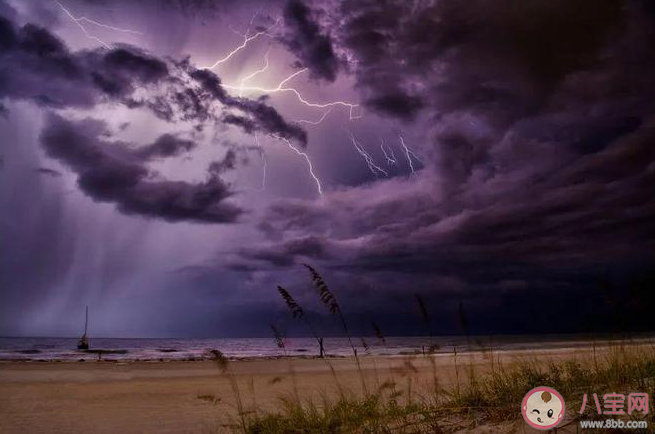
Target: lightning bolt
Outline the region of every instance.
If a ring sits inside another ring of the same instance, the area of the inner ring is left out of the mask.
[[[249,43],[263,35],[270,35],[270,30],[277,26],[280,20],[280,18],[277,19],[273,25],[266,29],[257,32],[251,35],[249,35],[252,24],[254,19],[257,15],[255,12],[252,17],[245,33],[242,34],[232,29],[231,30],[235,33],[243,38],[243,42],[228,53],[223,57],[215,61],[212,65],[199,67],[202,69],[213,69],[231,59],[235,55],[239,52],[247,47]]]
[[[245,82],[264,72],[268,69],[269,65],[269,59],[268,57],[270,52],[271,46],[269,46],[264,56],[264,62],[263,66],[259,69],[254,71],[241,79],[240,84],[239,92],[239,96],[242,97],[243,89]]]
[[[232,90],[258,92],[269,94],[284,92],[290,92],[294,94],[301,103],[309,107],[320,108],[326,108],[338,106],[349,107],[349,116],[350,120],[357,119],[362,116],[353,116],[355,107],[356,109],[360,105],[342,101],[336,101],[325,103],[318,103],[310,102],[304,99],[298,90],[292,87],[285,87],[286,83],[309,69],[307,68],[303,68],[293,73],[281,81],[276,87],[268,88],[257,86],[238,86],[226,84],[222,84],[224,88]]]
[[[359,105],[345,101],[335,101],[324,103],[311,102],[305,99],[299,91],[293,87],[286,86],[286,84],[297,76],[307,71],[307,67],[291,74],[285,78],[276,86],[271,88],[267,88],[262,86],[246,86],[246,82],[266,71],[269,67],[269,55],[271,47],[269,47],[264,56],[263,64],[260,68],[255,70],[240,79],[239,85],[221,84],[225,89],[238,91],[239,98],[243,96],[244,91],[257,92],[268,94],[283,92],[290,92],[294,94],[298,100],[307,107],[327,109],[317,121],[302,119],[295,121],[298,123],[304,123],[312,125],[317,125],[324,121],[331,112],[334,107],[339,106],[347,107],[349,111],[349,120],[354,120],[363,117],[363,114],[356,114],[355,111]],[[255,39],[265,34],[272,36],[269,32],[279,23],[280,18],[277,19],[274,24],[267,29],[258,32],[251,35],[250,31],[253,22],[258,13],[256,11],[251,18],[245,33],[242,34],[232,29],[231,30],[241,36],[243,40],[241,44],[233,49],[222,58],[215,61],[212,65],[201,67],[201,69],[212,69],[229,60],[237,53],[246,48],[249,43]]]
[[[352,133],[350,133],[350,138],[353,145],[357,151],[364,159],[367,164],[369,169],[374,175],[378,176],[378,173],[381,173],[388,177],[388,172],[383,169],[376,164],[370,155],[363,148],[357,141]]]
[[[80,28],[87,38],[97,42],[109,50],[111,46],[99,38],[90,34],[84,25],[82,23],[84,22],[99,27],[118,32],[132,34],[143,35],[143,33],[135,30],[120,28],[104,24],[84,16],[76,17],[63,5],[59,1],[55,1],[58,5],[69,18]]]
[[[276,135],[271,135],[277,139],[285,142],[289,148],[293,150],[296,153],[301,156],[305,159],[308,166],[310,176],[313,178],[317,186],[317,190],[320,195],[324,194],[322,190],[322,185],[319,179],[314,172],[313,165],[310,158],[308,154],[300,150],[295,146],[287,139]]]
[[[362,115],[355,115],[355,109],[360,105],[342,101],[336,101],[325,103],[316,103],[307,101],[298,90],[292,87],[285,87],[285,84],[297,76],[307,71],[309,68],[304,68],[293,73],[284,79],[276,86],[272,88],[267,88],[260,86],[245,86],[245,82],[266,71],[269,67],[269,60],[270,46],[264,57],[263,66],[242,78],[238,86],[236,85],[223,84],[224,88],[238,91],[241,97],[244,91],[258,92],[268,94],[283,92],[292,92],[301,103],[309,107],[320,108],[332,108],[336,106],[343,106],[349,108],[349,120],[361,119]],[[266,29],[249,35],[253,20],[257,14],[254,14],[245,33],[242,34],[232,30],[243,38],[243,42],[232,50],[222,58],[215,61],[212,65],[199,67],[202,69],[214,69],[219,65],[229,60],[238,52],[246,48],[249,43],[259,37],[266,34],[270,36],[270,30],[277,26],[280,20],[279,17],[273,25]],[[319,123],[330,113],[327,110]],[[314,123],[311,121],[304,121],[308,123]]]
[[[325,119],[330,113],[334,108],[335,107],[330,107],[329,109],[325,111],[321,117],[316,121],[302,119],[294,121],[297,123],[304,123],[313,125],[317,125],[323,122]]]
[[[417,160],[417,161],[422,163],[421,159],[412,151],[405,145],[404,140],[402,136],[399,136],[400,142],[405,152],[406,156],[410,169],[412,173],[416,173],[412,162],[412,157]]]
[[[354,110],[360,105],[342,101],[336,101],[325,103],[308,102],[296,88],[284,86],[290,81],[299,75],[307,71],[307,67],[291,74],[279,82],[278,85],[272,88],[267,88],[260,86],[246,86],[245,83],[268,69],[270,64],[269,59],[270,45],[264,56],[263,65],[245,76],[241,79],[238,86],[226,84],[221,85],[226,89],[238,91],[239,96],[242,96],[244,91],[259,92],[267,94],[271,94],[281,92],[292,92],[300,102],[308,107],[327,109],[317,121],[301,119],[295,122],[317,125],[324,121],[326,118],[337,105],[349,108],[349,120],[361,118],[363,115],[355,115]],[[315,173],[312,162],[308,154],[302,151],[295,146],[287,139],[272,134],[273,137],[286,143],[288,147],[296,153],[304,158],[308,166],[309,173],[315,182],[319,195],[323,195],[322,185],[320,180]],[[244,38],[242,43],[221,59],[205,69],[211,69],[228,60],[235,54],[246,47],[247,43],[267,32],[259,32],[251,36],[248,36],[250,24],[245,34],[240,35]],[[263,165],[262,186],[262,191],[265,187],[266,165],[265,155],[262,150],[261,156]],[[374,164],[370,167],[376,167],[383,173],[388,176],[386,172]],[[363,151],[365,155],[369,155],[365,151],[356,145],[359,151]],[[273,25],[275,26],[279,20]],[[369,156],[369,161],[372,161]]]
[[[385,139],[381,139],[380,147],[386,159],[388,165],[394,165],[398,162],[391,147],[389,147],[389,151],[390,153],[389,155],[385,149],[384,140]]]
[[[269,55],[271,47],[269,47],[264,56],[263,66],[240,79],[239,86],[223,84],[224,88],[238,91],[240,97],[244,91],[259,92],[268,94],[290,92],[294,94],[298,100],[307,107],[327,109],[317,121],[301,119],[295,122],[317,125],[324,121],[334,108],[338,106],[347,107],[349,111],[349,120],[362,118],[363,114],[355,115],[355,110],[360,105],[341,100],[323,103],[311,102],[305,99],[297,89],[285,85],[291,80],[309,69],[304,68],[291,74],[285,78],[276,86],[272,88],[267,88],[259,86],[246,86],[245,83],[269,69]],[[77,17],[60,2],[55,1],[62,10],[83,33],[88,38],[97,42],[107,49],[111,48],[109,44],[89,32],[83,23],[122,33],[142,35],[139,31],[111,26],[83,16]],[[221,58],[217,59],[212,65],[199,67],[202,69],[213,69],[228,61],[239,52],[247,47],[251,42],[264,35],[273,36],[269,32],[279,24],[280,17],[269,27],[251,34],[250,30],[258,11],[251,18],[245,33],[240,33],[232,29],[230,29],[244,39],[241,43]],[[308,154],[302,151],[287,139],[279,136],[272,135],[277,139],[285,142],[290,149],[300,156],[304,158],[308,166],[309,172],[316,184],[318,193],[322,196],[323,192],[322,183],[315,173],[312,162]],[[351,134],[351,140],[357,150],[365,159],[369,168],[374,174],[381,173],[388,177],[388,172],[378,166]],[[262,160],[262,191],[266,186],[266,176],[267,162],[265,153],[259,142],[259,137],[255,136]]]

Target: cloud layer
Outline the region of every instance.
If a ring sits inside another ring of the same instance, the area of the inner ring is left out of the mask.
[[[225,201],[231,194],[226,184],[214,173],[209,174],[205,182],[193,184],[187,182],[166,180],[146,168],[145,163],[152,158],[170,156],[192,148],[194,143],[168,135],[163,135],[150,145],[134,150],[132,146],[103,138],[107,132],[102,123],[89,119],[74,123],[52,114],[47,120],[41,135],[41,141],[48,155],[60,161],[78,174],[78,184],[81,190],[96,200],[115,203],[121,212],[159,218],[169,221],[193,221],[207,223],[224,223],[234,221],[241,212],[236,206]]]
[[[220,79],[212,71],[195,69],[187,60],[176,62],[158,58],[130,45],[71,52],[63,41],[44,28],[31,24],[18,27],[7,17],[0,15],[0,60],[4,63],[0,73],[0,99],[27,100],[47,109],[90,109],[102,104],[119,104],[132,109],[143,108],[166,122],[190,122],[200,129],[205,125],[233,125],[250,134],[258,132],[292,140],[305,147],[307,141],[306,132],[296,125],[289,123],[272,107],[262,100],[253,100],[231,96],[222,88]],[[184,220],[217,223],[233,222],[241,212],[235,205],[221,203],[232,194],[214,169],[206,182],[198,184],[153,179],[154,175],[144,164],[155,158],[171,158],[196,147],[196,143],[166,134],[135,152],[129,152],[126,147],[101,139],[100,134],[107,134],[96,121],[70,122],[53,113],[49,118],[41,139],[48,155],[59,160],[78,173],[80,189],[96,200],[114,202],[122,212],[173,221]]]
[[[259,226],[272,242],[243,249],[233,265],[236,269],[285,268],[310,260],[353,280],[364,274],[371,286],[389,286],[389,273],[396,273],[395,292],[406,293],[409,287],[466,299],[477,313],[494,304],[498,312],[521,309],[510,314],[523,319],[532,296],[577,300],[598,296],[598,281],[612,276],[627,285],[627,276],[653,266],[655,205],[651,197],[655,176],[653,92],[653,15],[643,2],[622,1],[598,2],[437,2],[419,5],[400,1],[353,1],[332,8],[331,45],[350,59],[349,68],[356,78],[358,89],[368,108],[426,131],[429,140],[422,149],[429,157],[424,170],[404,182],[397,179],[331,193],[318,202],[288,201],[273,205]],[[365,288],[350,284],[349,295],[354,301]],[[566,327],[579,328],[578,320],[570,319]],[[307,63],[303,50],[296,54]]]
[[[194,60],[232,51],[242,41],[223,29],[237,22],[228,17],[215,22],[201,12],[204,2],[180,2],[190,15],[139,17],[157,29],[176,30],[174,23],[201,16],[208,21],[183,23],[189,44],[175,40],[176,47],[188,48],[189,57],[167,58],[130,45],[74,51],[55,35],[45,15],[39,28],[0,8],[0,97],[5,116],[17,100],[47,115],[38,142],[48,159],[28,166],[31,183],[63,183],[73,173],[82,192],[96,201],[112,203],[123,215],[149,217],[147,222],[113,214],[108,220],[156,226],[162,231],[145,243],[143,268],[167,246],[174,246],[180,256],[164,262],[179,284],[160,305],[174,312],[180,303],[194,303],[209,312],[213,301],[244,330],[268,331],[268,310],[275,319],[285,314],[273,291],[280,283],[305,305],[317,300],[301,263],[307,261],[319,269],[338,296],[354,329],[363,333],[372,318],[388,333],[418,333],[413,292],[424,296],[442,333],[459,332],[456,319],[462,301],[474,332],[583,331],[587,328],[652,329],[654,251],[655,109],[655,15],[649,2],[637,0],[579,1],[444,1],[356,0],[345,2],[286,1],[282,4],[234,3],[220,9],[253,23],[260,12],[268,24],[281,17],[276,33],[258,38],[214,72],[196,68]],[[338,106],[322,118],[299,103],[291,92],[272,93],[256,99],[230,95],[220,79],[235,83],[260,67],[265,52],[270,54],[270,68],[248,79],[252,85],[278,83],[300,68],[308,68],[309,82],[299,76],[291,83],[311,102],[337,98],[360,103],[362,118],[349,119]],[[311,200],[293,196],[302,179],[289,169],[299,156],[255,148],[255,135],[284,138],[307,151],[325,194]],[[227,181],[246,148],[259,153],[273,184],[237,203]],[[114,108],[155,117],[179,132],[147,135],[137,127],[111,134],[106,117]],[[200,181],[172,181],[154,169],[198,154],[203,155]],[[28,269],[32,256],[48,270],[53,262],[40,242],[30,251],[26,233],[5,229],[23,249],[20,269]],[[361,152],[348,141],[349,133],[390,175],[374,179]],[[224,148],[218,159],[197,138],[211,130]],[[242,225],[181,225],[177,222],[236,223],[247,210],[253,218]],[[184,332],[205,332],[206,321],[187,320]],[[301,119],[321,119],[319,125],[288,121],[282,112]],[[112,270],[120,254],[101,252]],[[225,131],[236,131],[249,142],[219,136]],[[395,150],[395,164],[382,159],[384,150]],[[48,226],[49,241],[59,243],[55,226]],[[400,135],[416,154],[415,160],[400,144]],[[3,270],[17,268],[10,258],[2,260]],[[167,39],[158,34],[152,37],[165,46]],[[9,155],[4,165],[17,171]],[[11,288],[26,287],[17,277]],[[270,193],[284,189],[284,200]],[[71,254],[70,263],[85,263]],[[131,2],[117,9],[131,11]]]

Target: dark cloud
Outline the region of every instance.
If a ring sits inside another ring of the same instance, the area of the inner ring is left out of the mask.
[[[40,106],[57,109],[70,108],[91,108],[106,102],[119,103],[131,108],[146,108],[159,118],[169,122],[186,121],[196,123],[200,129],[204,123],[235,125],[248,133],[258,132],[295,141],[304,146],[307,142],[306,132],[294,124],[287,123],[281,115],[264,101],[232,97],[225,92],[217,75],[208,70],[196,70],[186,59],[179,62],[163,60],[132,46],[120,45],[110,49],[102,48],[72,52],[60,39],[44,28],[30,24],[18,28],[8,18],[0,17],[0,98],[28,100]],[[93,121],[73,124],[53,115],[49,118],[42,142],[49,155],[63,162],[78,174],[81,190],[96,200],[114,202],[121,212],[159,218],[171,221],[187,220],[205,222],[233,222],[242,210],[223,201],[232,194],[217,174],[235,166],[233,161],[220,167],[213,165],[205,182],[197,184],[160,180],[144,166],[145,160],[175,157],[192,150],[196,146],[194,142],[169,134],[162,135],[153,143],[133,151],[119,144],[111,154],[103,147],[99,132],[93,135]]]
[[[277,267],[288,267],[303,261],[303,258],[322,259],[327,257],[328,246],[329,240],[322,237],[314,236],[305,236],[291,239],[280,244],[257,247],[250,247],[241,249],[238,253],[239,259],[228,264],[228,268],[233,268],[239,270],[262,270],[270,266]]]
[[[64,43],[46,29],[30,24],[17,28],[7,19],[0,17],[0,57],[6,66],[0,73],[0,97],[30,100],[40,105],[59,107],[89,107],[108,99],[121,100],[133,92],[137,86],[152,84],[168,76],[168,69],[165,63],[152,57],[133,47],[121,47],[110,50],[101,49],[71,53]]]
[[[456,320],[460,301],[469,315],[472,332],[486,333],[600,330],[621,317],[619,329],[652,327],[655,207],[652,195],[655,173],[654,134],[655,15],[649,1],[530,1],[411,2],[396,0],[355,0],[346,2],[286,2],[284,44],[312,76],[345,91],[351,80],[337,81],[351,73],[359,102],[388,121],[368,114],[352,126],[365,141],[396,126],[422,160],[410,177],[390,170],[391,177],[352,187],[334,185],[338,146],[313,154],[318,174],[330,185],[317,200],[276,200],[257,221],[262,237],[222,247],[219,257],[189,264],[175,278],[191,278],[200,303],[220,298],[209,291],[215,287],[239,300],[235,324],[262,322],[277,313],[272,302],[247,304],[256,299],[268,300],[277,283],[288,287],[304,302],[317,299],[301,262],[315,264],[338,296],[354,330],[366,332],[369,319],[377,319],[387,332],[409,334],[419,330],[412,293],[422,293],[443,333],[461,333]],[[22,99],[53,108],[92,107],[105,102],[143,108],[168,122],[189,121],[200,130],[206,122],[234,127],[251,134],[265,134],[307,144],[307,134],[268,105],[270,100],[237,98],[227,93],[216,73],[195,69],[188,59],[176,62],[130,47],[73,52],[45,29],[32,25],[17,27],[12,19],[0,21],[0,97]],[[203,183],[166,181],[147,167],[154,159],[180,156],[194,149],[186,135],[163,137],[143,147],[109,138],[102,124],[89,120],[74,122],[55,117],[48,120],[42,141],[47,153],[75,173],[84,192],[97,200],[113,203],[124,212],[175,221],[233,221],[241,211],[228,205],[229,190],[219,177],[232,168],[245,148],[229,145],[224,158],[210,163]],[[336,117],[312,131],[331,144]],[[6,270],[16,269],[11,257],[3,262]],[[30,182],[51,186],[31,173]],[[21,269],[29,270],[32,259],[26,256]],[[45,254],[40,243],[31,251]],[[288,181],[290,173],[273,173]],[[251,290],[243,303],[242,289]],[[405,164],[400,153],[396,168]],[[7,163],[2,175],[16,165]]]
[[[87,55],[85,60],[91,65],[91,78],[94,84],[106,94],[115,98],[124,97],[134,92],[134,87],[138,85],[144,85],[161,81],[169,76],[167,64],[132,47],[119,47],[104,53],[92,52]]]
[[[91,106],[96,102],[97,92],[84,81],[79,64],[74,60],[62,42],[44,29],[29,24],[19,29],[15,28],[12,22],[0,16],[0,58],[4,66],[0,72],[0,98],[28,99],[42,105],[56,106],[60,105]]]
[[[209,70],[199,70],[190,66],[188,62],[182,62],[181,66],[189,70],[189,76],[200,84],[201,89],[204,93],[217,100],[223,102],[229,101],[230,97],[221,85],[221,82],[218,76]]]
[[[297,56],[302,65],[308,68],[312,77],[326,80],[331,82],[335,80],[339,67],[339,62],[333,49],[330,37],[322,33],[321,29],[312,14],[312,10],[300,0],[289,0],[285,5],[283,14],[286,31],[282,41],[293,54]]]
[[[179,138],[171,134],[163,134],[156,139],[152,144],[142,147],[137,151],[138,155],[145,159],[156,158],[174,157],[186,152],[190,151],[196,147],[196,143],[192,141]]]
[[[376,111],[406,120],[410,120],[414,118],[424,104],[420,97],[413,95],[408,95],[400,91],[395,91],[392,89],[386,93],[370,97],[365,100],[366,105]]]
[[[290,140],[297,140],[301,145],[306,146],[307,142],[307,134],[303,129],[296,125],[287,123],[281,115],[272,107],[267,105],[260,101],[238,98],[231,100],[229,105],[240,110],[249,115],[250,124],[237,121],[237,118],[232,118],[231,123],[241,126],[246,132],[259,131],[273,133],[277,136]]]
[[[270,243],[240,251],[230,268],[250,272],[271,269],[293,270],[306,261],[319,265],[358,318],[367,310],[357,302],[369,291],[368,300],[375,300],[376,318],[384,311],[394,312],[401,305],[410,306],[409,292],[420,290],[440,300],[435,308],[442,318],[455,317],[458,300],[466,300],[474,319],[474,330],[481,332],[508,332],[517,327],[524,332],[580,331],[584,327],[611,329],[617,325],[603,325],[617,307],[605,304],[597,282],[609,278],[617,280],[616,291],[627,291],[634,279],[654,264],[655,233],[650,224],[655,216],[655,207],[649,197],[650,187],[655,180],[655,155],[643,144],[653,139],[651,133],[640,137],[630,137],[631,144],[621,143],[601,154],[579,161],[557,179],[546,179],[540,186],[524,191],[521,184],[499,191],[480,204],[480,197],[460,198],[461,204],[420,193],[426,185],[399,189],[389,185],[329,198],[323,203],[301,206],[293,202],[275,204],[261,224],[272,237]],[[524,323],[535,317],[547,322],[550,303],[558,304],[557,323],[533,329]],[[632,328],[648,327],[647,319],[628,316]],[[312,248],[298,252],[288,247],[312,240]],[[652,298],[639,297],[645,310],[655,307]],[[442,324],[441,332],[459,332],[452,324]],[[407,330],[384,320],[385,326],[398,330]],[[585,307],[578,310],[566,310],[572,305]]]
[[[655,62],[650,54],[655,46],[652,16],[644,14],[641,2],[612,1],[599,5],[595,2],[436,2],[426,6],[394,1],[359,1],[343,3],[334,13],[334,45],[349,54],[359,90],[368,107],[400,120],[427,119],[430,142],[423,147],[426,168],[407,181],[395,179],[328,194],[317,202],[285,201],[274,204],[258,225],[270,243],[238,252],[244,270],[262,263],[274,269],[289,269],[308,259],[346,281],[365,275],[370,287],[387,287],[391,293],[405,294],[408,286],[466,299],[473,311],[495,324],[520,324],[540,309],[529,298],[537,295],[578,305],[585,300],[600,300],[597,281],[613,275],[623,288],[655,264],[655,233],[650,224],[655,218],[652,190],[655,170],[653,94]],[[284,247],[310,239],[314,245],[300,254]],[[345,284],[354,303],[367,286]],[[497,312],[515,310],[507,319],[485,313],[485,306]],[[589,310],[580,314],[598,324],[602,318]],[[566,329],[580,329],[584,320],[568,322]],[[604,306],[604,315],[613,307]]]
[[[166,63],[151,56],[134,47],[120,47],[109,50],[100,49],[72,53],[61,40],[44,28],[29,23],[17,29],[7,18],[0,17],[0,57],[7,66],[0,72],[0,97],[32,100],[40,105],[59,107],[86,107],[95,105],[105,99],[123,99],[134,91],[136,87],[155,83],[166,78],[169,74]]]
[[[260,224],[265,233],[303,239],[309,233],[317,234],[330,233],[331,237],[323,242],[339,249],[331,258],[342,267],[404,270],[408,272],[445,272],[462,274],[463,279],[473,279],[478,271],[483,270],[487,279],[496,273],[496,280],[504,278],[504,269],[524,265],[559,268],[578,267],[629,259],[652,258],[649,252],[655,241],[655,233],[647,222],[655,216],[655,207],[650,199],[650,186],[655,179],[655,152],[648,144],[653,138],[653,119],[648,125],[615,141],[603,151],[582,156],[551,173],[552,163],[547,162],[533,173],[519,166],[506,173],[465,186],[455,197],[429,193],[425,190],[435,179],[407,182],[389,181],[373,187],[354,189],[346,193],[333,193],[319,203],[282,202],[273,206]],[[493,147],[491,153],[500,161],[508,156],[500,155],[508,147],[517,146],[512,152],[512,159],[522,152],[523,143],[509,139]],[[525,271],[529,275],[533,271],[526,266]],[[506,263],[499,268],[498,261]]]
[[[229,96],[222,87],[218,76],[207,70],[197,70],[186,60],[171,63],[151,55],[135,47],[124,45],[109,49],[99,49],[71,52],[62,41],[46,29],[30,24],[18,28],[8,19],[0,16],[0,58],[5,66],[0,72],[0,98],[27,99],[39,105],[58,108],[73,107],[91,107],[106,101],[115,101],[132,108],[144,107],[160,118],[169,122],[182,121],[223,123],[226,118],[228,123],[241,127],[247,132],[257,131],[282,137],[306,145],[307,133],[296,125],[287,123],[277,111],[262,100],[251,100]]]
[[[297,125],[289,123],[272,107],[264,103],[265,99],[252,100],[238,97],[234,97],[226,93],[218,76],[209,70],[198,70],[192,67],[186,62],[181,62],[181,66],[188,71],[190,77],[199,84],[200,88],[196,95],[199,100],[204,101],[214,99],[219,101],[230,109],[236,110],[238,113],[230,112],[224,113],[220,118],[221,122],[238,126],[248,133],[252,133],[257,131],[282,137],[289,140],[294,140],[305,146],[307,142],[307,133]]]
[[[234,149],[229,149],[222,160],[212,162],[209,166],[208,171],[213,174],[218,175],[230,170],[234,169],[236,165],[236,153]]]
[[[58,171],[53,169],[44,167],[41,167],[36,169],[37,172],[41,174],[53,177],[61,177],[62,173]]]
[[[494,120],[507,122],[545,104],[553,91],[572,73],[597,68],[608,60],[606,49],[609,44],[626,35],[631,25],[643,25],[632,11],[640,6],[634,2],[614,0],[599,5],[591,0],[572,3],[543,1],[518,4],[510,0],[492,4],[485,1],[461,2],[439,2],[419,4],[389,0],[381,2],[363,0],[344,3],[331,12],[335,23],[333,44],[347,53],[359,87],[370,108],[405,120],[413,118],[424,104],[436,117],[445,110],[459,109],[482,110],[494,115]],[[638,44],[646,48],[643,41]]]
[[[41,135],[41,141],[47,154],[69,167],[78,175],[78,184],[85,193],[98,201],[115,203],[121,212],[162,219],[168,221],[191,221],[205,223],[222,223],[233,222],[242,213],[239,208],[227,201],[231,194],[227,185],[216,174],[209,174],[206,181],[194,184],[181,181],[171,181],[162,179],[144,165],[144,161],[154,155],[150,152],[145,154],[131,150],[126,144],[101,138],[105,129],[104,123],[88,119],[75,123],[68,121],[57,115],[50,115],[46,121],[46,125]],[[159,138],[155,143],[142,149],[152,149],[163,142],[168,142],[170,138]]]
[[[256,131],[256,125],[253,120],[246,117],[240,116],[230,113],[225,115],[222,119],[225,123],[238,126],[248,133],[252,133]]]

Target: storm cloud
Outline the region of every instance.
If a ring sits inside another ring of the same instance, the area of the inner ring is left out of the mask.
[[[240,116],[249,122],[247,132],[258,131],[267,134],[274,134],[305,145],[307,141],[306,133],[296,125],[290,124],[273,108],[261,101],[229,96],[221,86],[220,79],[212,71],[195,69],[188,61],[170,62],[155,57],[136,47],[126,46],[71,52],[61,40],[46,29],[30,24],[18,28],[7,18],[0,16],[0,57],[5,65],[0,72],[0,98],[27,99],[45,107],[59,108],[74,107],[88,108],[104,102],[118,102],[131,108],[144,107],[166,121],[222,122],[222,116]]]
[[[355,333],[366,333],[372,318],[389,334],[419,334],[413,293],[422,294],[442,333],[462,333],[456,321],[460,304],[466,309],[473,334],[652,329],[655,221],[655,104],[655,15],[649,2],[636,0],[583,1],[437,1],[363,0],[328,2],[290,0],[266,5],[246,2],[218,8],[235,15],[203,17],[203,2],[181,2],[189,11],[180,25],[180,10],[138,16],[141,29],[159,29],[159,33],[142,37],[143,47],[114,43],[108,48],[71,49],[56,33],[56,24],[44,28],[8,12],[0,22],[0,98],[10,118],[18,100],[45,116],[44,130],[37,132],[39,151],[27,161],[29,176],[23,176],[14,154],[2,151],[2,172],[30,182],[78,190],[95,201],[113,204],[120,214],[106,219],[158,227],[157,237],[144,235],[144,268],[156,256],[171,273],[151,286],[164,285],[171,302],[159,297],[162,309],[188,317],[178,333],[207,335],[208,320],[195,321],[194,308],[235,319],[227,326],[267,334],[270,317],[280,317],[284,308],[274,296],[277,284],[289,289],[304,306],[317,299],[302,263],[315,265],[337,295]],[[53,263],[39,242],[30,244],[9,215],[3,227],[23,252],[20,270],[28,269],[30,257],[43,264]],[[211,70],[196,67],[225,57],[262,26],[269,29]],[[179,56],[158,55],[146,48],[169,44],[179,48]],[[162,131],[139,124],[144,112]],[[152,293],[133,290],[147,308]],[[109,118],[117,106],[126,112],[115,123]],[[17,276],[8,283],[15,292],[23,285]],[[122,3],[127,13],[147,6]],[[281,81],[299,93],[275,90]],[[244,171],[241,163],[253,155],[259,157]],[[57,244],[56,230],[48,229],[47,241]],[[231,225],[186,225],[182,222],[227,223]],[[108,251],[106,261],[112,265],[118,254]],[[10,258],[3,258],[4,271],[14,266]],[[84,263],[71,253],[64,262]],[[15,203],[26,199],[13,192]],[[118,293],[128,285],[116,283]],[[376,163],[383,171],[369,170]]]
[[[550,287],[551,298],[595,300],[598,282],[611,276],[625,284],[628,275],[650,269],[654,263],[655,232],[650,224],[655,218],[651,189],[655,179],[655,118],[653,111],[653,16],[646,13],[642,2],[527,2],[439,2],[417,6],[409,2],[346,2],[334,10],[333,45],[349,54],[359,90],[369,108],[405,123],[427,119],[428,144],[422,148],[429,153],[428,166],[412,179],[383,181],[331,193],[313,204],[295,200],[273,204],[259,225],[271,244],[242,250],[233,267],[275,267],[292,269],[305,260],[321,264],[335,275],[366,276],[371,284],[389,287],[388,272],[406,276],[395,284],[399,294],[413,280],[428,293],[457,294],[473,306],[496,305],[500,311],[530,305],[529,294],[542,294]],[[347,284],[354,303],[362,290]],[[312,249],[294,249],[308,240],[312,240]]]
[[[333,49],[330,37],[324,34],[312,14],[312,10],[300,0],[289,0],[284,7],[283,15],[286,33],[282,38],[283,43],[297,56],[301,64],[309,69],[312,77],[331,81],[335,80],[339,67],[339,61]]]
[[[195,184],[179,181],[169,181],[161,178],[145,166],[147,159],[160,155],[163,149],[170,154],[170,144],[174,143],[170,136],[161,136],[152,144],[146,146],[135,152],[124,144],[102,138],[104,131],[102,123],[89,119],[75,123],[66,120],[56,115],[50,115],[41,135],[41,141],[48,155],[59,160],[78,174],[78,184],[83,191],[96,200],[116,203],[119,210],[127,214],[136,214],[171,221],[186,220],[207,223],[223,223],[235,221],[241,211],[234,205],[224,201],[231,195],[227,186],[217,175],[210,174],[205,182]],[[185,147],[190,142],[182,142]]]
[[[289,123],[273,108],[260,101],[230,96],[225,92],[217,75],[210,71],[196,69],[186,60],[175,62],[158,58],[138,48],[125,45],[109,49],[103,48],[71,52],[63,41],[44,28],[29,23],[18,28],[9,18],[0,16],[0,58],[4,64],[0,72],[0,98],[29,101],[48,109],[92,108],[104,103],[118,103],[130,108],[146,108],[159,118],[169,122],[193,122],[201,125],[208,123],[238,126],[248,133],[259,132],[285,138],[306,145],[307,135],[299,126]],[[113,155],[107,154],[107,148],[115,144],[105,143],[99,136],[101,128],[91,120],[74,124],[53,113],[48,119],[41,141],[49,155],[63,162],[78,174],[80,188],[96,200],[115,202],[120,211],[173,221],[183,220],[218,223],[233,222],[241,212],[236,206],[219,204],[230,195],[229,187],[214,174],[206,182],[193,185],[187,183],[158,180],[143,164],[147,159],[173,157],[197,147],[196,143],[167,134],[162,135],[153,143],[134,152],[117,145]]]

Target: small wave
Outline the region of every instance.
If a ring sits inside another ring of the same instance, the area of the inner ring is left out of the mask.
[[[82,352],[93,354],[127,354],[128,352],[127,350],[121,349],[90,349],[86,350],[82,350]]]

